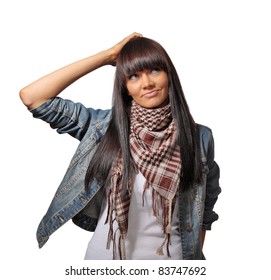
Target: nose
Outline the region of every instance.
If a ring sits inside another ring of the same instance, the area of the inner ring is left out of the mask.
[[[145,89],[152,88],[155,84],[151,77],[148,73],[144,73],[142,76],[142,87]]]

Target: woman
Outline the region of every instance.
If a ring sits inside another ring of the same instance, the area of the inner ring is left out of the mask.
[[[196,125],[189,111],[176,70],[167,53],[160,44],[137,33],[133,33],[111,48],[62,68],[34,82],[20,91],[21,99],[35,117],[47,122],[60,133],[68,133],[80,141],[78,148],[47,212],[40,223],[37,233],[39,247],[43,246],[53,232],[70,219],[77,225],[89,231],[95,231],[88,245],[85,259],[204,259],[202,248],[206,229],[210,229],[212,222],[218,219],[218,215],[213,211],[220,189],[218,182],[219,178],[219,169],[214,160],[214,145],[211,130],[203,125]],[[116,71],[113,96],[113,105],[111,110],[95,110],[56,96],[65,88],[83,76],[104,65],[116,65]]]

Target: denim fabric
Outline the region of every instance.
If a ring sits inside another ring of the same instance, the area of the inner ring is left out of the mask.
[[[68,133],[80,141],[77,150],[72,158],[67,171],[55,194],[47,212],[40,223],[37,232],[37,238],[40,248],[46,243],[50,235],[69,220],[72,219],[74,223],[84,229],[91,231],[95,230],[101,206],[102,198],[102,191],[97,181],[92,181],[88,192],[85,191],[84,184],[85,175],[90,161],[101,138],[105,133],[111,118],[111,110],[96,110],[84,107],[81,103],[77,103],[57,97],[48,101],[39,107],[31,111],[34,117],[40,119],[49,123],[52,128],[56,129],[58,133]],[[194,186],[188,190],[184,190],[180,187],[179,202],[180,232],[181,232],[183,252],[183,259],[204,259],[200,243],[200,233],[202,228],[209,230],[211,229],[211,224],[218,219],[218,215],[213,211],[218,196],[221,191],[219,184],[219,168],[214,159],[214,143],[211,130],[205,126],[198,125],[198,133],[200,138],[200,142],[202,161],[204,169],[204,177],[203,184]]]

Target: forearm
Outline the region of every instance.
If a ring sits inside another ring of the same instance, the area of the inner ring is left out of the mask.
[[[23,102],[30,110],[35,108],[42,104],[49,99],[55,97],[67,87],[80,78],[89,73],[102,66],[109,64],[114,60],[112,52],[110,50],[106,50],[91,56],[68,65],[53,72],[41,78],[27,86],[20,91],[20,96]]]
[[[115,65],[119,54],[122,48],[128,41],[143,35],[135,32],[128,36],[123,39],[118,43],[112,47],[106,50],[66,66],[47,75],[32,83],[20,91],[20,96],[23,102],[30,110],[35,108],[42,104],[49,99],[55,97],[62,91],[67,87],[80,78],[98,68],[105,65]]]

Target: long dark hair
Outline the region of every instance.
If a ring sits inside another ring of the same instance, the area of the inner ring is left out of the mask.
[[[155,41],[144,37],[140,37],[128,42],[123,48],[117,60],[115,77],[113,95],[112,117],[109,126],[98,147],[89,165],[85,179],[85,185],[87,189],[90,183],[94,178],[102,185],[106,185],[110,183],[110,179],[111,169],[120,151],[124,162],[123,186],[126,188],[128,181],[134,174],[135,170],[131,156],[129,142],[130,120],[130,109],[132,97],[128,95],[125,80],[130,75],[145,69],[160,69],[167,73],[169,81],[169,101],[171,105],[172,115],[176,123],[178,136],[177,143],[180,147],[182,168],[182,176],[181,180],[183,188],[187,188],[193,184],[201,182],[202,174],[202,169],[196,125],[190,113],[177,72],[170,58],[167,53],[161,45]]]

